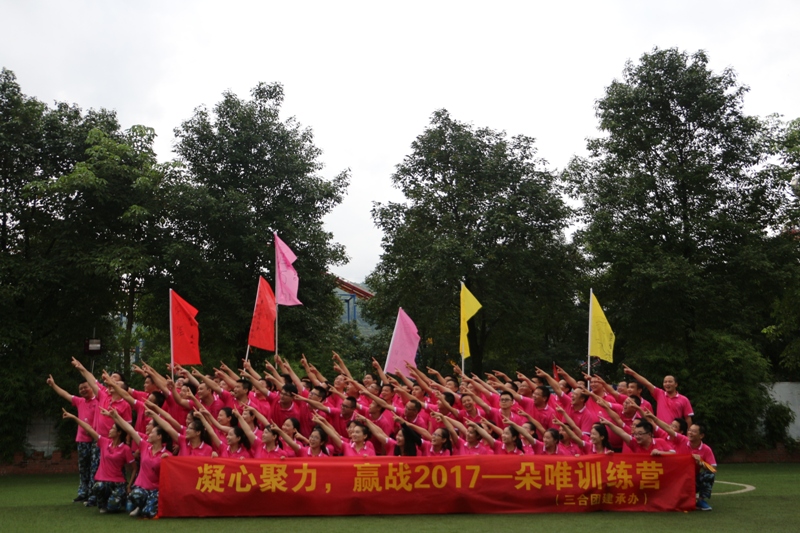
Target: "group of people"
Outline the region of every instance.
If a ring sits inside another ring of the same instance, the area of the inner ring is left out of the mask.
[[[211,376],[175,365],[166,376],[147,364],[132,369],[144,377],[143,391],[130,389],[123,374],[103,372],[100,381],[75,358],[71,362],[83,378],[76,397],[59,387],[51,376],[46,382],[77,409],[77,416],[64,409],[63,416],[76,421],[81,483],[75,501],[98,507],[101,513],[126,511],[132,516],[154,517],[157,513],[160,461],[169,455],[289,460],[300,457],[371,456],[530,455],[575,456],[620,453],[651,454],[691,454],[695,461],[697,508],[708,511],[716,464],[712,450],[703,441],[705,427],[692,421],[694,414],[689,400],[678,392],[675,377],[665,376],[661,389],[625,365],[628,381],[611,385],[596,374],[577,381],[559,366],[554,376],[538,368],[531,378],[519,372],[513,378],[496,370],[485,377],[468,376],[455,365],[453,375],[445,376],[430,368],[425,372],[408,364],[390,375],[373,359],[373,371],[356,380],[338,354],[332,354],[336,378],[331,382],[302,356],[303,379],[278,355],[260,375],[247,360],[237,372],[223,364]],[[646,388],[656,403],[656,409],[641,395]]]

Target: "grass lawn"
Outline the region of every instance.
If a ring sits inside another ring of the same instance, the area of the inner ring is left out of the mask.
[[[754,491],[727,495],[723,493],[741,490],[740,486],[719,483],[715,486],[711,512],[669,513],[622,513],[600,512],[580,514],[474,515],[429,515],[376,517],[173,519],[152,520],[134,519],[125,515],[100,515],[96,508],[90,509],[71,503],[77,487],[77,475],[28,476],[0,476],[0,533],[71,532],[89,533],[94,532],[113,533],[162,531],[166,532],[233,531],[237,533],[273,531],[308,531],[324,533],[347,532],[394,533],[499,532],[551,531],[578,528],[582,531],[608,531],[654,533],[720,532],[757,531],[761,533],[800,531],[800,464],[748,464],[744,465],[721,465],[717,480],[756,486]]]

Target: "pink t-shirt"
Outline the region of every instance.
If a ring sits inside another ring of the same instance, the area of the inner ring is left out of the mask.
[[[632,453],[639,454],[650,454],[654,450],[658,450],[664,452],[672,452],[673,450],[672,446],[664,440],[659,438],[653,438],[652,443],[649,448],[644,448],[638,444],[634,437],[627,445],[628,450]]]
[[[185,423],[190,410],[183,407],[176,402],[172,395],[167,396],[164,404],[162,408],[179,423]]]
[[[152,445],[143,438],[139,443],[140,461],[139,473],[136,480],[135,485],[147,490],[155,490],[159,488],[159,479],[162,454],[169,452],[164,445],[160,450],[157,450],[154,456]]]
[[[128,445],[122,442],[115,447],[111,438],[100,436],[97,443],[100,450],[100,461],[98,469],[95,476],[95,481],[116,482],[125,482],[125,478],[123,472],[124,465],[134,461],[133,455]]]
[[[715,457],[711,448],[702,442],[700,444],[698,448],[693,448],[687,436],[676,434],[675,438],[671,438],[675,447],[676,454],[686,454],[699,455],[702,460],[712,466],[716,466],[717,465]],[[695,463],[695,468],[696,472],[700,470],[700,465]]]
[[[342,451],[343,451],[342,455],[346,457],[351,457],[374,456],[376,455],[374,447],[372,443],[368,441],[364,443],[364,447],[360,450],[356,450],[354,442],[350,441],[343,444]]]
[[[537,441],[535,446],[533,446],[533,450],[535,454],[540,455],[567,456],[573,456],[575,455],[569,448],[564,446],[563,444],[559,443],[556,446],[555,452],[548,452],[545,447],[544,442],[540,441]]]
[[[111,428],[114,424],[114,420],[110,417],[101,414],[99,407],[107,410],[116,409],[119,414],[125,421],[130,422],[132,419],[132,413],[130,404],[126,401],[122,399],[112,401],[111,395],[105,387],[98,385],[98,408],[95,412],[95,422],[93,426],[98,435],[107,437]]]
[[[490,455],[494,454],[493,449],[486,445],[483,440],[478,441],[475,445],[470,445],[465,439],[459,438],[458,447],[459,451],[459,455]]]
[[[475,423],[480,424],[480,420],[486,416],[484,410],[476,405],[475,407],[476,413],[474,416],[469,414],[466,410],[462,409],[458,411],[458,418],[462,423],[466,423],[466,421],[471,421]]]
[[[329,457],[333,455],[333,446],[329,444],[321,447],[317,454],[315,454],[310,446],[301,446],[300,453],[295,456],[299,458],[317,457],[321,457],[325,458]],[[324,452],[327,451],[327,453]]]
[[[330,407],[328,412],[323,412],[323,415],[334,428],[341,437],[348,437],[347,428],[349,422],[355,419],[355,412],[348,418],[343,417],[341,413],[341,408],[336,408]]]
[[[286,450],[276,446],[273,450],[269,451],[261,444],[254,452],[254,457],[260,459],[283,459],[287,458]]]
[[[520,449],[515,446],[511,451],[508,451],[505,445],[501,439],[496,439],[493,448],[493,453],[496,455],[525,455],[524,449]]]
[[[185,435],[180,435],[178,440],[179,450],[178,456],[191,456],[210,457],[214,451],[212,447],[204,442],[201,441],[200,445],[194,449],[187,441]]]
[[[236,452],[232,452],[230,446],[226,444],[223,444],[218,451],[218,456],[224,458],[245,459],[249,459],[253,458],[252,452],[241,445]]]
[[[151,419],[145,415],[146,406],[144,402],[139,400],[135,400],[135,403],[132,410],[136,413],[136,421],[134,427],[135,431],[139,433],[144,433],[147,425]]]
[[[493,423],[502,428],[504,428],[508,425],[503,423],[503,418],[504,416],[501,410],[497,408],[492,408],[487,414],[486,418]],[[510,416],[508,418],[513,422],[519,425],[521,425],[527,421],[527,419],[515,413],[517,406],[516,404],[511,410]]]
[[[292,401],[288,408],[284,408],[280,406],[280,397],[277,393],[274,397],[271,397],[271,406],[272,420],[277,426],[281,427],[286,420],[290,418],[296,418],[300,423],[300,432],[303,436],[308,437],[312,429],[309,415],[308,404],[301,402],[296,402]]]
[[[451,453],[451,451],[443,448],[438,451],[434,450],[433,446],[431,443],[431,441],[423,439],[422,442],[423,443],[422,447],[423,455],[430,457],[445,457],[453,455],[456,455],[456,453]],[[453,452],[456,452],[456,448],[454,446]]]
[[[656,387],[654,389],[653,396],[657,403],[656,417],[669,424],[676,418],[680,418],[684,419],[694,415],[692,406],[686,397],[678,393],[673,397],[669,397],[663,389]]]
[[[96,397],[87,400],[87,399],[77,396],[72,396],[71,404],[77,408],[77,414],[78,418],[90,424],[94,428],[95,421],[97,414],[98,401]],[[90,443],[95,441],[80,424],[78,428],[75,441],[78,442]]]

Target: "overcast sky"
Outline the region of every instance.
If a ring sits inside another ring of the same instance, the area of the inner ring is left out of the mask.
[[[571,156],[585,154],[585,139],[597,135],[594,104],[614,78],[619,78],[627,59],[636,59],[654,47],[708,51],[712,70],[734,67],[741,83],[751,88],[745,100],[745,112],[761,116],[778,113],[789,119],[800,118],[800,1],[688,1],[654,2],[635,1],[535,2],[404,1],[400,2],[142,1],[72,1],[0,0],[0,65],[15,72],[24,93],[51,104],[56,100],[116,110],[124,128],[140,123],[156,129],[159,160],[172,159],[173,130],[200,105],[213,106],[227,89],[245,98],[259,81],[283,83],[285,91],[284,118],[293,116],[314,131],[316,145],[323,150],[324,176],[331,177],[349,167],[352,177],[346,200],[326,218],[326,226],[346,248],[351,263],[334,269],[337,274],[361,282],[379,260],[381,233],[370,220],[371,203],[402,200],[389,179],[396,165],[409,153],[411,142],[424,130],[434,109],[447,108],[455,120],[536,137],[540,155],[555,169],[563,168]]]

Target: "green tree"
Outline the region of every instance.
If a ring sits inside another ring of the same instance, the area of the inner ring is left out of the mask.
[[[166,205],[170,243],[166,246],[148,283],[156,297],[148,300],[147,325],[163,330],[167,329],[167,287],[172,287],[200,310],[201,350],[207,362],[244,356],[259,274],[274,283],[274,252],[272,235],[275,230],[299,257],[295,264],[301,280],[299,294],[303,307],[279,308],[279,348],[282,354],[296,355],[330,348],[341,305],[333,293],[335,282],[327,269],[346,260],[342,246],[332,242],[332,235],[323,229],[323,217],[340,203],[348,182],[347,171],[327,180],[321,176],[320,150],[313,143],[313,134],[294,119],[280,119],[283,90],[279,84],[258,84],[247,101],[227,92],[211,112],[201,107],[175,131],[178,160],[184,171],[176,173]]]
[[[769,322],[770,309],[798,268],[796,242],[783,231],[792,211],[785,172],[771,162],[776,141],[768,123],[742,113],[742,104],[747,88],[738,84],[731,68],[716,74],[709,69],[707,54],[658,49],[625,66],[622,80],[614,80],[596,106],[600,128],[606,135],[588,142],[589,159],[573,159],[566,174],[583,204],[582,214],[585,226],[577,235],[598,275],[595,285],[618,335],[618,357],[655,375],[675,374],[697,407],[697,416],[714,424],[710,437],[722,452],[747,444],[769,402],[762,384],[771,380],[761,331]],[[731,380],[731,365],[748,374]]]
[[[48,184],[48,194],[60,198],[61,232],[81,237],[74,252],[77,261],[107,279],[107,285],[101,289],[113,296],[116,302],[115,315],[124,317],[124,333],[121,340],[122,354],[121,368],[128,374],[131,364],[131,349],[134,343],[133,328],[137,320],[138,299],[145,292],[144,277],[152,269],[164,243],[164,200],[169,194],[166,184],[166,168],[158,165],[152,148],[155,137],[155,130],[142,126],[134,126],[124,133],[110,135],[97,128],[90,131],[87,140],[86,160],[77,163],[71,172]]]
[[[774,323],[763,330],[775,346],[773,361],[780,370],[781,377],[786,380],[797,381],[800,377],[800,313],[796,304],[800,295],[800,272],[795,272],[788,288],[773,310]],[[795,213],[784,232],[794,237],[793,242],[800,247],[800,241],[797,237],[800,232],[800,217],[797,211],[800,194],[800,119],[796,119],[784,125],[781,132],[779,145],[781,159],[786,175],[786,179],[790,181],[794,197]]]
[[[379,264],[366,282],[377,294],[368,304],[369,317],[384,327],[392,327],[398,306],[402,306],[417,323],[422,339],[422,354],[428,365],[459,361],[459,285],[462,280],[484,307],[470,322],[471,370],[481,372],[485,360],[523,366],[538,358],[568,350],[574,337],[570,334],[575,310],[573,303],[579,257],[575,249],[566,243],[563,235],[571,212],[560,197],[556,178],[537,157],[533,139],[525,136],[506,137],[505,133],[475,127],[453,120],[445,109],[434,113],[429,127],[412,143],[412,151],[397,168],[392,180],[408,200],[402,203],[376,204],[372,212],[376,225],[384,232],[383,251]]]
[[[3,69],[0,75],[0,227],[0,358],[6,370],[0,377],[3,399],[0,416],[4,421],[4,430],[0,436],[0,453],[7,456],[23,449],[28,424],[32,415],[54,411],[58,406],[42,385],[44,377],[51,372],[67,389],[78,382],[69,366],[69,356],[81,356],[84,338],[91,336],[94,328],[103,337],[112,330],[111,318],[115,305],[113,295],[104,289],[109,279],[81,260],[80,248],[92,237],[68,231],[62,196],[52,193],[50,186],[85,157],[88,133],[96,128],[115,135],[119,128],[113,113],[101,110],[84,113],[80,108],[61,103],[52,108],[23,94],[12,72]]]

